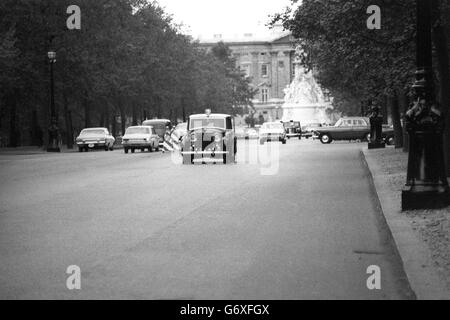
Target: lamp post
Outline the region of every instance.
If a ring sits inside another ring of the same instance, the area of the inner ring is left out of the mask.
[[[416,80],[412,87],[415,101],[406,113],[406,127],[409,137],[409,151],[407,175],[407,183],[402,193],[402,210],[427,209],[447,207],[450,203],[450,195],[448,182],[446,176],[443,148],[444,117],[435,99],[434,94],[432,68],[431,8],[431,0],[417,0],[417,61]]]
[[[52,50],[48,52],[48,57],[50,65],[50,104],[51,118],[50,125],[48,129],[49,139],[47,148],[47,152],[60,152],[59,141],[59,132],[57,122],[56,110],[55,106],[54,87],[54,76],[53,67],[56,62],[56,52]]]

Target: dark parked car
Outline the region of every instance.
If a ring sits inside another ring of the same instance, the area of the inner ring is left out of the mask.
[[[353,140],[370,141],[370,122],[368,118],[362,117],[348,117],[339,119],[334,126],[328,127],[316,128],[314,131],[315,134],[320,140],[323,144],[328,144],[335,140]],[[389,144],[394,144],[394,133],[391,127],[384,126],[382,134],[385,141]]]
[[[283,123],[286,133],[286,137],[289,139],[298,137],[298,139],[301,139],[302,135],[302,131],[301,124],[299,121],[291,121],[289,122],[285,122]]]
[[[208,112],[204,114],[191,115],[188,123],[187,132],[182,141],[181,153],[183,157],[183,164],[192,164],[196,162],[204,163],[209,162],[235,163],[237,148],[237,140],[234,129],[233,121],[231,115],[221,114],[212,114]]]
[[[160,146],[162,149],[165,138],[166,133],[170,133],[172,126],[171,121],[166,119],[154,119],[150,120],[145,120],[142,124],[142,126],[152,126],[155,132],[160,138]]]

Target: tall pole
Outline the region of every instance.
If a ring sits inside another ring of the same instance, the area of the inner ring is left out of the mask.
[[[435,99],[433,81],[432,56],[431,17],[432,8],[430,0],[417,0],[417,23],[416,80],[412,87],[415,102],[406,113],[406,126],[409,136],[409,151],[407,175],[407,183],[402,193],[402,210],[442,208],[450,205],[450,195],[448,182],[446,176],[443,148],[444,117]]]
[[[56,52],[52,51],[48,51],[48,55],[50,66],[50,106],[51,116],[50,125],[48,129],[49,139],[47,148],[47,152],[60,152],[59,141],[59,133],[57,117],[55,104],[54,81],[54,65],[56,62]]]

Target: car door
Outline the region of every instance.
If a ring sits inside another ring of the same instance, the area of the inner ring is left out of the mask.
[[[334,134],[333,135],[333,139],[336,140],[350,140],[353,134],[352,131],[353,123],[351,119],[343,119],[339,127],[337,127]]]
[[[367,133],[369,133],[370,130],[367,123],[362,119],[354,119],[353,122],[353,135],[352,139],[361,139],[365,137]]]

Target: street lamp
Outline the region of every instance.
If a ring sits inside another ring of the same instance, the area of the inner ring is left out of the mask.
[[[407,183],[402,193],[402,210],[442,208],[450,205],[450,196],[449,187],[446,175],[443,148],[444,117],[436,102],[434,95],[432,68],[431,5],[431,0],[417,0],[417,60],[416,80],[412,87],[415,101],[411,108],[406,113],[406,126],[409,136],[409,153],[407,175]]]
[[[47,55],[49,60],[50,66],[50,85],[51,89],[50,96],[50,104],[51,118],[50,125],[48,129],[49,139],[47,148],[47,152],[60,152],[59,141],[59,133],[57,121],[54,92],[54,76],[53,67],[56,62],[56,51],[49,51]]]

